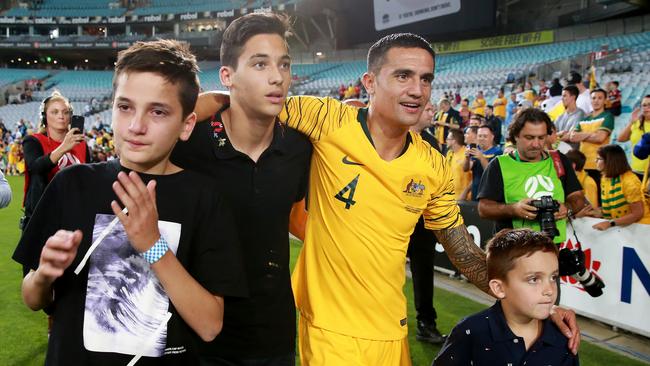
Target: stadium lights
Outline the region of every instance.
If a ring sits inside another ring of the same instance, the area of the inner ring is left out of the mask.
[[[47,55],[46,60],[48,63],[52,62],[52,59],[49,55],[48,57]]]
[[[37,64],[38,62],[38,60],[34,60],[34,64]]]
[[[30,65],[30,62],[28,61],[25,63],[28,65]]]
[[[14,63],[14,60],[13,59],[9,62]]]
[[[53,63],[56,64],[59,62],[56,60],[54,60]]]
[[[317,53],[316,51],[316,56],[320,56],[319,57],[323,55],[323,53],[319,51]]]
[[[23,60],[20,58],[18,58],[17,61],[20,62]]]
[[[84,59],[84,62],[87,63],[90,61],[88,59]]]

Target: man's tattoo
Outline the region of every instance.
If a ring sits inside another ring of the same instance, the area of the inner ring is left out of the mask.
[[[487,276],[487,270],[486,255],[474,242],[464,225],[450,229],[439,230],[434,232],[438,240],[443,246],[452,264],[462,272],[473,284],[486,293],[490,293]]]

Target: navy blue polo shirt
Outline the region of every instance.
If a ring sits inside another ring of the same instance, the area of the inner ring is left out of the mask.
[[[543,330],[541,335],[526,352],[524,339],[515,335],[508,326],[499,300],[493,306],[481,312],[466,318],[456,325],[447,339],[440,352],[433,362],[433,366],[464,366],[468,365],[481,366],[579,366],[578,356],[572,354],[567,346],[567,339],[556,327],[550,319],[543,320]]]
[[[227,106],[208,120],[197,123],[188,141],[177,143],[171,157],[172,162],[184,168],[201,172],[214,178],[222,196],[227,200],[233,212],[242,249],[242,257],[250,294],[249,298],[225,298],[224,323],[222,331],[212,343],[199,347],[202,355],[241,359],[283,356],[295,353],[295,305],[290,281],[288,228],[290,212],[293,204],[305,197],[312,147],[306,137],[296,131],[278,123],[274,126],[272,142],[256,162],[233,147],[220,115]]]

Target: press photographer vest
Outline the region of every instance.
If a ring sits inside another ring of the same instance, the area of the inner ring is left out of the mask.
[[[541,196],[550,195],[560,203],[564,203],[564,190],[557,171],[554,165],[554,159],[549,155],[547,158],[537,162],[524,162],[520,161],[518,153],[515,151],[515,159],[509,155],[502,155],[497,157],[501,169],[503,180],[504,195],[506,204],[513,204],[525,198],[539,199]],[[512,218],[512,225],[514,229],[526,227],[538,231],[542,230],[537,220],[527,220],[519,218]],[[560,234],[552,240],[556,243],[561,243],[565,241],[566,235],[566,219],[556,220],[556,225]]]

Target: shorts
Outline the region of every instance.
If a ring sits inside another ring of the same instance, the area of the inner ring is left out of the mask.
[[[301,316],[299,322],[299,341],[300,361],[302,366],[329,366],[333,365],[358,366],[378,365],[387,366],[412,366],[407,337],[394,341],[372,340],[353,337],[332,332],[312,325]]]

